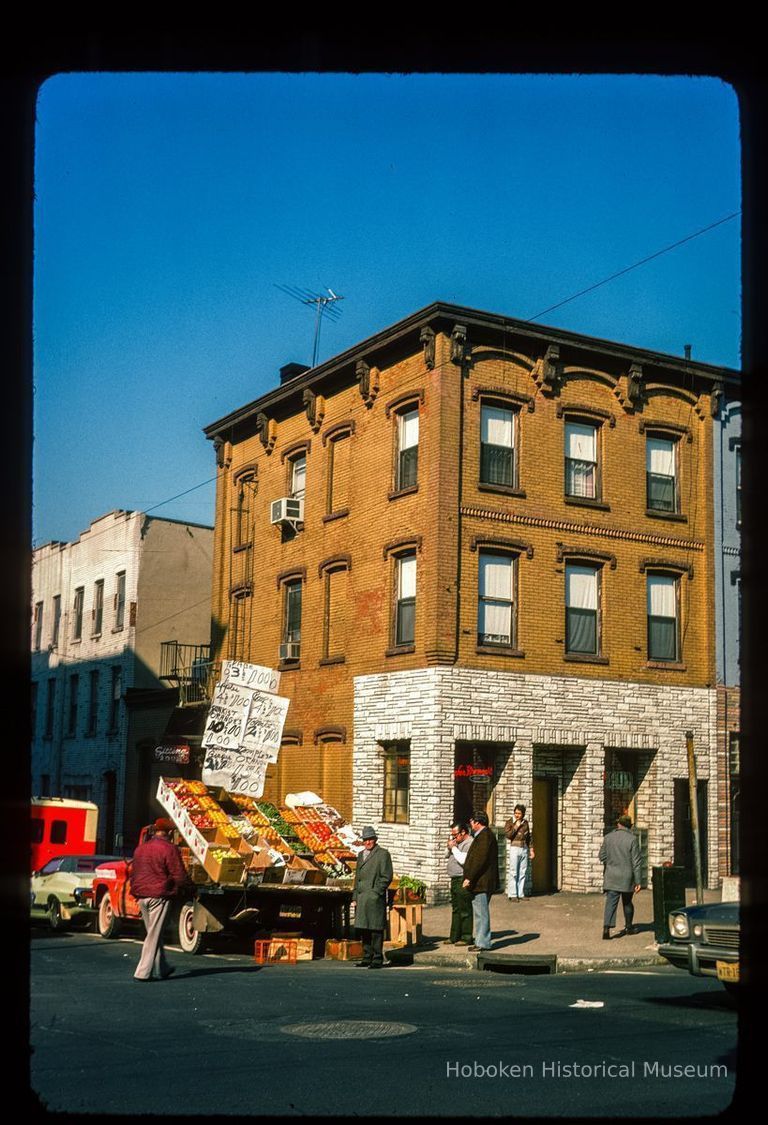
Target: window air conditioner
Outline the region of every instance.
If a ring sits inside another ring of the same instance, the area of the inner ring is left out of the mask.
[[[286,523],[293,524],[299,522],[303,522],[303,517],[304,499],[299,499],[286,497],[271,502],[271,512],[270,521],[272,525]]]
[[[293,660],[299,660],[300,656],[300,642],[287,642],[279,645],[279,658],[281,662]]]

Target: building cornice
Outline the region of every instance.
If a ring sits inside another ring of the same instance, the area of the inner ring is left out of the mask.
[[[304,408],[303,394],[306,389],[318,391],[345,368],[349,368],[350,384],[355,381],[358,362],[381,366],[376,357],[411,338],[413,351],[421,349],[423,330],[442,331],[449,335],[458,320],[466,330],[469,345],[486,344],[489,337],[500,336],[506,350],[518,348],[520,339],[526,341],[528,350],[535,354],[543,353],[553,344],[568,352],[568,360],[586,362],[595,354],[622,364],[641,364],[646,380],[652,372],[655,378],[693,375],[710,383],[740,384],[740,373],[734,369],[704,363],[500,315],[441,302],[435,302],[362,341],[338,355],[279,386],[203,428],[204,433],[210,440],[221,434],[231,434],[236,427],[256,419],[257,414],[287,406],[294,400],[297,412]]]

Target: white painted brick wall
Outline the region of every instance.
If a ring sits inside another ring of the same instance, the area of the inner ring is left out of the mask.
[[[649,867],[673,857],[673,778],[687,778],[685,730],[693,729],[699,778],[713,778],[709,791],[709,873],[713,886],[717,868],[715,692],[709,689],[588,680],[565,676],[541,676],[445,667],[355,677],[353,796],[355,824],[378,824],[381,844],[392,851],[396,872],[414,874],[429,882],[432,900],[445,897],[449,883],[444,870],[444,836],[452,818],[454,742],[458,740],[513,743],[513,751],[496,787],[497,820],[502,823],[519,800],[531,808],[533,772],[566,778],[558,803],[559,875],[561,889],[592,891],[601,889],[602,869],[596,858],[604,827],[603,774],[606,748],[646,751],[642,759],[651,763],[637,791],[640,822],[649,829]],[[411,745],[410,824],[383,824],[383,740],[409,738]]]

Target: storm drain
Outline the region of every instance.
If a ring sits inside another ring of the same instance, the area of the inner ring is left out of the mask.
[[[339,1021],[315,1023],[304,1023],[284,1026],[279,1029],[285,1033],[307,1038],[322,1039],[380,1039],[408,1035],[415,1032],[419,1029],[412,1024],[392,1022],[343,1020]]]
[[[508,974],[538,975],[556,973],[557,969],[557,956],[553,954],[533,955],[507,954],[492,952],[478,953],[478,969],[491,973]]]
[[[474,973],[469,980],[465,977],[445,979],[434,979],[429,983],[442,987],[448,987],[469,990],[496,988],[508,988],[517,982],[508,979],[508,976],[492,975],[479,976]]]

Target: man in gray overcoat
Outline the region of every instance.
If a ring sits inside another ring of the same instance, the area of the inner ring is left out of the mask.
[[[621,898],[625,922],[625,934],[635,933],[633,925],[634,909],[632,899],[633,893],[640,890],[641,856],[638,839],[631,830],[632,822],[628,815],[618,817],[617,827],[605,836],[599,852],[599,859],[604,865],[604,892],[606,896],[602,937],[605,941],[611,938],[610,931],[615,921],[619,899]],[[615,936],[622,936],[621,932]]]
[[[361,935],[363,946],[363,957],[357,967],[383,968],[383,941],[386,924],[386,893],[393,876],[393,869],[390,853],[378,845],[376,832],[372,826],[366,826],[361,833],[364,849],[358,856],[354,882],[353,903],[356,907],[355,924]]]

